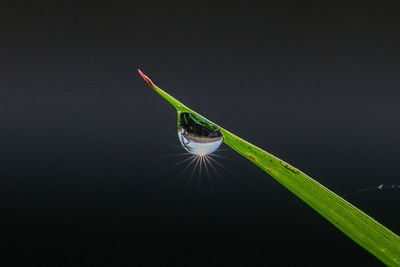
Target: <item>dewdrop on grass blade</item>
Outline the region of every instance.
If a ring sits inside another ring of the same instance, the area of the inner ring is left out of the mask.
[[[212,153],[216,151],[220,146],[223,140],[223,137],[220,131],[214,126],[206,121],[202,120],[199,116],[189,113],[185,112],[183,113],[178,113],[178,135],[180,142],[184,149],[193,154],[200,156],[204,156]]]
[[[190,112],[190,110],[178,101],[172,101],[171,104],[177,109],[178,123],[178,137],[183,148],[190,153],[199,156],[204,156],[215,152],[220,146],[223,141],[223,136],[219,128],[208,120],[200,116],[194,112]],[[152,88],[165,97],[170,97],[168,94],[161,90],[140,70],[137,70],[142,77]]]

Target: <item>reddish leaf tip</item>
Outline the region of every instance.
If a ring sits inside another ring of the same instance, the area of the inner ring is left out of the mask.
[[[151,86],[153,86],[153,84],[151,80],[152,79],[149,79],[139,68],[138,71],[142,78]]]

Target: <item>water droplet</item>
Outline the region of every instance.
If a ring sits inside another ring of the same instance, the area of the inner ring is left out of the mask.
[[[221,132],[217,127],[207,120],[195,114],[186,112],[181,112],[183,113],[178,113],[178,136],[181,143],[185,150],[193,154],[198,155],[206,155],[212,153],[218,149],[223,141],[223,137]]]

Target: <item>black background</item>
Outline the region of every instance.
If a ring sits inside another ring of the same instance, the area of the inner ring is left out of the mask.
[[[136,2],[98,4],[2,3],[0,11],[0,117],[1,121],[0,209],[2,256],[0,260],[8,265],[51,266],[146,265],[229,266],[233,265],[312,266],[380,266],[379,261],[361,248],[267,175],[231,150],[216,153],[230,159],[215,158],[226,168],[214,164],[221,177],[211,172],[212,188],[206,175],[195,174],[189,184],[191,169],[176,177],[186,164],[170,167],[187,157],[170,155],[185,152],[177,146],[175,110],[147,86],[137,73],[139,67],[162,88],[205,116],[249,141],[291,163],[340,195],[367,187],[399,183],[400,127],[398,117],[400,113],[399,97],[400,23],[398,6],[383,4],[325,2],[318,5],[309,2],[283,1],[279,4],[234,3],[226,4],[195,2],[158,4],[144,1]],[[400,233],[399,191],[387,189],[370,191],[347,196],[349,200],[395,232]]]

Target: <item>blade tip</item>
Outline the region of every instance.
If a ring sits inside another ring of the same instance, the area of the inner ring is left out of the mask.
[[[142,78],[151,86],[153,86],[153,82],[139,69],[138,70],[138,71]]]

